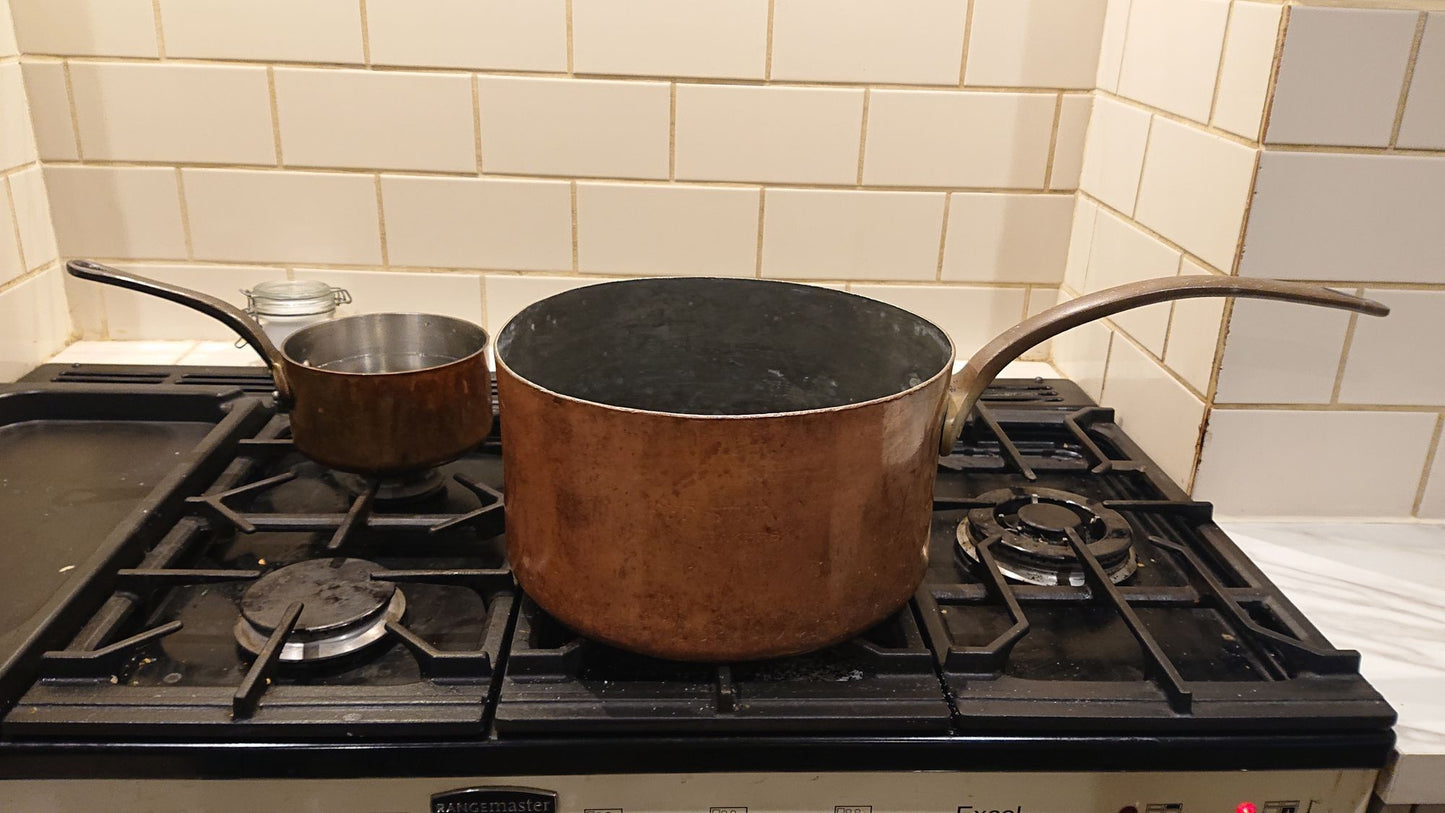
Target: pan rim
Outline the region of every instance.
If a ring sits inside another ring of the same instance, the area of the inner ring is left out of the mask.
[[[491,345],[491,335],[483,326],[462,318],[440,314],[410,311],[388,311],[374,313],[358,314],[332,319],[302,328],[286,338],[277,350],[287,365],[313,372],[339,376],[372,378],[392,376],[405,376],[435,371],[474,361],[478,355],[484,356]],[[462,357],[439,364],[409,370],[362,372],[331,370],[307,364],[296,359],[285,348],[293,340],[309,332],[345,322],[387,316],[426,317],[460,325],[476,330],[480,335],[480,344],[477,350]]]

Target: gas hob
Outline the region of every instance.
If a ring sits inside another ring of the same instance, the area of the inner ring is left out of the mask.
[[[1080,389],[1065,380],[1001,381],[989,391],[965,437],[939,464],[927,577],[910,605],[859,638],[814,654],[757,663],[685,665],[625,653],[575,635],[519,591],[506,564],[500,449],[506,428],[460,460],[404,482],[372,482],[326,470],[295,451],[259,370],[48,366],[0,392],[0,575],[12,623],[0,647],[0,809],[46,800],[54,809],[185,810],[196,793],[214,810],[282,809],[307,802],[326,810],[524,810],[627,811],[1222,810],[1247,802],[1274,813],[1357,809],[1391,750],[1393,711],[1358,674],[1358,654],[1334,649],[1210,520],[1210,505],[1188,500]],[[266,804],[277,777],[305,780]]]

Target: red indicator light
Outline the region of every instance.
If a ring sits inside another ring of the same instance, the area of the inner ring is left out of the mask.
[[[1235,813],[1258,813],[1257,806],[1250,802],[1242,802],[1236,806]]]

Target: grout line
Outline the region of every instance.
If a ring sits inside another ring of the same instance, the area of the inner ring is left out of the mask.
[[[765,52],[764,81],[771,84],[771,76],[773,56],[774,25],[775,11],[775,0],[768,0]]]
[[[762,278],[763,248],[765,215],[766,187],[759,187],[759,205],[757,231],[757,238],[755,268],[755,277]]]
[[[84,163],[84,153],[79,125],[78,108],[75,98],[70,64],[70,60],[63,60],[61,64],[75,142],[77,155],[77,163]]]
[[[37,268],[26,271],[19,275],[0,284],[0,295],[7,293],[25,283],[58,268],[63,264],[57,258]],[[102,334],[105,335],[106,328],[102,312]]]
[[[579,258],[579,242],[578,191],[578,182],[574,180],[569,183],[570,195],[571,227],[571,269],[574,273],[580,271]]]
[[[268,67],[266,72],[267,76],[270,109],[270,113],[272,118],[274,146],[276,157],[276,167],[281,168],[285,166],[283,157],[281,133],[279,115],[279,107],[274,68]]]
[[[20,266],[22,273],[18,276],[23,277],[30,271],[29,264],[25,257],[25,253],[15,198],[9,174],[3,180],[5,196],[9,204],[11,224],[14,236],[16,249],[20,260]]]
[[[1227,10],[1226,23],[1220,46],[1220,53],[1215,66],[1215,79],[1209,111],[1206,115],[1206,124],[1213,125],[1222,83],[1222,71],[1229,41],[1229,37],[1233,19],[1233,13],[1236,3],[1230,2]]]
[[[378,221],[381,260],[383,269],[390,270],[389,250],[386,231],[381,173],[374,174]]]
[[[369,23],[366,2],[366,0],[359,0],[359,7],[361,32],[363,51],[363,64],[369,67],[372,65],[369,42]]]
[[[1244,201],[1242,214],[1238,231],[1234,245],[1230,266],[1227,273],[1232,276],[1238,276],[1239,268],[1244,252],[1257,188],[1259,173],[1262,163],[1263,149],[1258,147],[1253,150],[1248,188]]]
[[[479,81],[477,75],[473,74],[470,78],[473,110],[473,119],[476,159],[476,174],[480,176],[483,171],[483,156],[479,91]]]
[[[1227,344],[1227,339],[1233,315],[1234,306],[1236,299],[1228,296],[1224,301],[1221,319],[1217,333],[1215,347],[1211,360],[1210,374],[1207,384],[1206,403],[1212,405],[1217,395],[1218,382],[1222,368],[1223,355]]]
[[[1437,419],[1427,450],[1427,454],[1423,465],[1422,474],[1412,505],[1411,516],[1417,516],[1421,508],[1429,483],[1442,432],[1442,426],[1445,426],[1445,413],[1442,413]]]
[[[860,130],[860,143],[858,155],[856,183],[860,188],[863,184],[865,155],[871,93],[871,89],[865,89],[863,96]]]
[[[1043,184],[1044,188],[1051,188],[1052,180],[1052,174],[1055,158],[1062,110],[1063,94],[1059,93],[1056,99],[1050,140],[1047,153],[1045,174]],[[1146,147],[1147,145],[1147,133],[1146,135]]]
[[[1128,219],[1137,225],[1144,225],[1137,222],[1137,211],[1139,199],[1142,189],[1143,182],[1146,176],[1147,166],[1150,154],[1149,145],[1152,138],[1152,129],[1155,119],[1152,115],[1146,128],[1145,150],[1142,158],[1136,187]]]
[[[1360,314],[1352,312],[1349,317],[1340,353],[1340,357],[1334,378],[1329,403],[1338,404],[1348,360]]]
[[[160,3],[160,0],[152,0],[152,7],[154,19],[154,24],[158,55],[159,59],[163,61],[166,60],[166,51]]]
[[[1081,199],[1094,203],[1103,211],[1125,221],[1127,225],[1135,228],[1172,249],[1182,254],[1193,262],[1209,270],[1222,275],[1230,275],[1225,271],[1219,269],[1207,261],[1141,222],[1134,220],[1132,216],[1124,213],[1104,202],[1085,190],[1077,190]],[[1090,252],[1092,256],[1093,247],[1091,242]]]
[[[1172,333],[1173,323],[1179,301],[1170,301],[1166,321],[1163,341],[1157,358],[1161,364],[1165,363]],[[1174,277],[1184,274],[1184,259],[1181,254]]]
[[[678,83],[674,81],[670,85],[669,130],[669,153],[668,180],[676,180],[676,131],[677,109],[677,91]]]
[[[181,168],[176,167],[176,179],[180,211],[180,216],[187,259],[194,259],[194,253],[187,198],[185,193],[184,180]]]
[[[942,281],[942,274],[944,261],[946,241],[948,230],[952,193],[945,194],[944,201],[942,223],[940,234],[936,274],[935,281]],[[1025,312],[1027,312],[1027,295],[1026,297]]]
[[[1237,134],[1211,124],[1201,122],[1143,102],[1105,90],[1098,90],[1099,98],[1106,98],[1192,128],[1199,131],[1205,132],[1244,146],[1257,147],[1258,143]]]
[[[565,0],[565,34],[566,56],[566,73],[569,77],[574,75],[574,35],[573,12],[573,0]]]
[[[971,43],[971,36],[972,20],[974,12],[974,0],[967,0],[966,6],[962,46],[961,50],[958,85],[960,88],[965,86],[966,70],[967,61]]]
[[[1262,146],[1265,141],[1275,99],[1278,81],[1292,8],[1286,4],[1282,9],[1276,33],[1276,38],[1267,85],[1264,105],[1255,135],[1255,143]]]
[[[1412,43],[1407,62],[1406,68],[1388,143],[1391,148],[1395,147],[1402,124],[1408,98],[1427,22],[1427,13],[1419,12]]]

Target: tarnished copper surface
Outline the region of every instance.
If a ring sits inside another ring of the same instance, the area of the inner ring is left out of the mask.
[[[923,576],[946,375],[887,400],[789,415],[721,417],[672,415],[615,408],[558,396],[519,378],[498,360],[498,384],[504,411],[504,457],[508,554],[517,577],[528,594],[563,623],[592,638],[655,657],[702,661],[750,660],[808,651],[851,637],[882,620],[907,601]]]
[[[297,448],[312,459],[338,470],[375,474],[400,473],[434,466],[449,461],[482,442],[492,426],[490,379],[485,354],[480,353],[449,364],[416,371],[381,374],[361,374],[320,370],[287,360],[283,361],[294,401],[290,411],[292,432]]]

